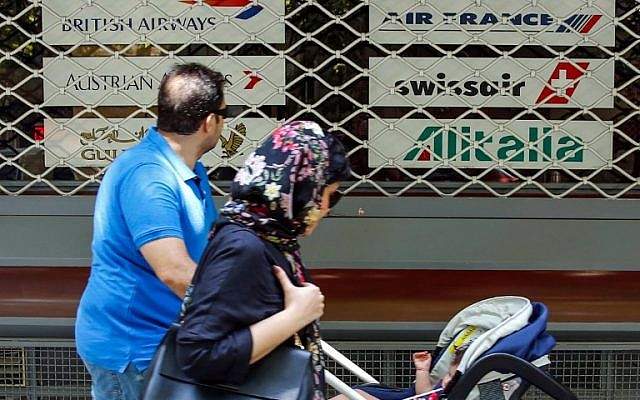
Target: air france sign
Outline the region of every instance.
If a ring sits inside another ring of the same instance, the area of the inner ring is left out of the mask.
[[[172,65],[182,62],[199,62],[223,73],[227,84],[225,95],[226,103],[232,105],[285,105],[285,95],[278,90],[285,86],[285,59],[268,56],[239,56],[231,58],[204,56],[186,56],[179,59],[152,57],[105,58],[99,57],[73,58],[44,58],[44,105],[55,106],[115,106],[156,105],[159,82]]]
[[[369,123],[369,147],[377,150],[369,152],[369,166],[374,168],[380,166],[414,168],[432,168],[436,166],[447,168],[454,166],[458,168],[486,168],[502,164],[515,169],[540,169],[544,168],[591,169],[606,168],[612,159],[612,124],[595,121],[518,121],[474,119],[453,121],[445,120],[439,122],[424,119],[392,120],[379,121],[372,119]]]
[[[413,0],[380,0],[369,6],[369,19],[370,33],[372,40],[379,43],[402,44],[421,38],[417,43],[458,44],[478,44],[485,43],[497,45],[536,44],[556,45],[615,46],[615,0],[595,0],[588,3],[583,0],[540,0],[536,2],[519,2],[511,0],[495,0],[484,2],[479,6],[468,0],[452,0],[441,2],[423,2],[419,4]]]
[[[98,118],[79,118],[71,120],[67,119],[45,120],[45,139],[43,143],[47,150],[45,154],[45,167],[60,165],[60,161],[75,167],[103,167],[108,165],[111,161],[144,138],[148,127],[155,124],[155,119],[147,118],[112,119],[108,121]],[[278,126],[278,122],[265,118],[242,118],[242,119],[228,122],[224,128],[217,146],[201,158],[205,166],[220,166],[228,165],[241,166],[249,152],[256,148],[267,135]]]
[[[614,59],[562,59],[506,58],[395,58],[370,58],[369,106],[479,107],[594,108],[613,108]]]
[[[162,0],[146,1],[114,0],[96,0],[89,2],[82,0],[47,0],[43,5],[43,42],[54,45],[74,45],[80,43],[125,44],[150,41],[160,44],[181,44],[190,42],[229,43],[239,43],[246,40],[252,42],[285,43],[285,25],[280,20],[284,15],[284,0],[262,0],[256,4],[251,0]]]

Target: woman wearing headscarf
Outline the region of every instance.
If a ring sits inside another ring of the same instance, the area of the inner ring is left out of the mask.
[[[319,289],[311,283],[311,278],[301,259],[299,237],[311,234],[337,200],[339,182],[349,176],[349,167],[344,148],[337,139],[324,133],[317,124],[309,122],[293,122],[275,130],[259,148],[251,154],[237,174],[231,188],[231,199],[221,210],[221,217],[212,230],[209,243],[198,266],[198,270],[185,299],[187,310],[177,337],[177,359],[186,375],[203,382],[237,384],[244,382],[251,365],[288,340],[302,345],[311,352],[315,379],[313,400],[324,399],[324,363],[317,320],[323,314],[324,298]]]

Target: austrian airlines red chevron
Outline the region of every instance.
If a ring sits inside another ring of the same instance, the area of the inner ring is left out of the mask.
[[[263,80],[263,78],[256,74],[255,74],[250,70],[246,70],[245,69],[244,74],[249,76],[250,80],[246,86],[243,88],[249,90],[254,88],[259,82]]]
[[[243,7],[252,4],[252,0],[202,0],[202,3],[206,4],[213,7]],[[197,4],[199,2],[196,0],[180,0],[180,2],[191,5]]]

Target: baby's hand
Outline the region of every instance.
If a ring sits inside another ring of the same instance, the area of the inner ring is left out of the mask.
[[[413,361],[416,369],[419,370],[424,370],[428,372],[430,368],[431,362],[431,356],[429,352],[425,351],[423,352],[418,352],[413,354]]]

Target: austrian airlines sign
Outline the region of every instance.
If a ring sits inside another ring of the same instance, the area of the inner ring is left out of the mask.
[[[80,106],[84,105],[103,106],[155,105],[160,81],[171,66],[180,62],[199,62],[223,73],[227,84],[225,96],[226,103],[232,105],[285,105],[285,95],[278,92],[278,88],[285,86],[285,60],[268,56],[240,56],[229,58],[210,56],[186,56],[176,59],[153,57],[136,57],[118,58],[87,57],[70,59],[44,58],[44,69],[46,78],[44,82],[44,104],[52,106]]]

